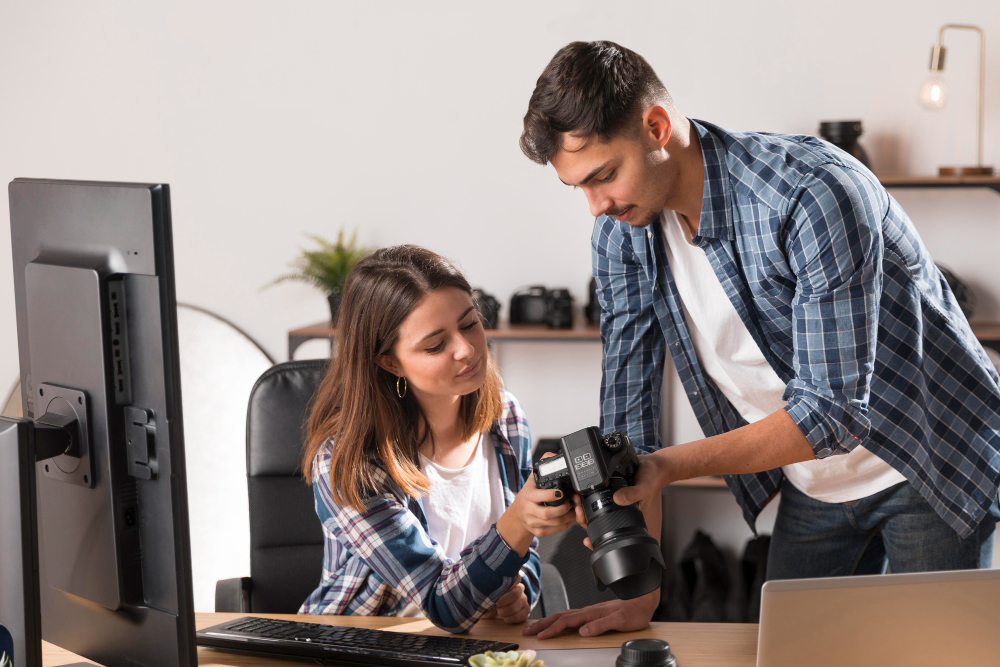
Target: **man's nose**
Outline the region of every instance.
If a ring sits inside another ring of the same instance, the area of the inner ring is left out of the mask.
[[[601,195],[599,192],[593,191],[587,192],[587,198],[592,216],[596,218],[608,212],[612,207],[612,201],[609,197]]]

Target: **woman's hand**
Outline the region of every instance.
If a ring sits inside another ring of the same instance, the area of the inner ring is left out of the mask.
[[[530,608],[524,585],[521,581],[520,575],[517,575],[510,589],[500,598],[496,604],[483,618],[499,618],[508,624],[517,624],[526,620],[530,612]]]
[[[538,490],[532,474],[528,479],[511,504],[497,522],[497,529],[503,539],[522,556],[526,554],[534,535],[540,537],[560,532],[575,522],[574,504],[564,497],[559,490]],[[561,499],[566,500],[560,506],[545,506],[540,503]]]

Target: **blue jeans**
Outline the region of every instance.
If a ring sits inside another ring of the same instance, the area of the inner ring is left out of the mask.
[[[982,568],[991,568],[996,523],[1000,518],[1000,504],[995,500],[990,511],[973,533],[963,540],[907,481],[858,500],[842,503],[827,503],[810,498],[785,480],[782,486],[776,522],[770,544],[767,566],[767,580],[885,573],[887,566],[893,573]]]

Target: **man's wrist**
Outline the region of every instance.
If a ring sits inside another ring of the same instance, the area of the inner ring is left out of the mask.
[[[675,456],[676,452],[671,452],[676,446],[662,448],[653,454],[659,458],[656,468],[657,476],[657,484],[660,488],[664,488],[674,482],[684,479],[682,471],[678,469],[678,457]]]
[[[651,620],[656,610],[659,605],[661,589],[657,589],[635,599],[635,604],[642,612],[648,620]]]

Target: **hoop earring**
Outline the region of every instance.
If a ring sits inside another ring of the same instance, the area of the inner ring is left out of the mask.
[[[398,397],[401,398],[405,397],[407,390],[407,385],[405,377],[401,376],[398,376],[396,385],[397,393]],[[399,386],[402,381],[402,388]]]

